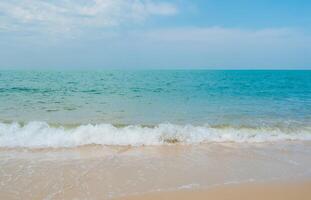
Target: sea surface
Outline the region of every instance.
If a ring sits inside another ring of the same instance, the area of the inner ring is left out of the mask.
[[[193,70],[106,70],[104,71],[0,71],[0,148],[9,148],[24,147],[28,148],[63,147],[74,147],[94,144],[101,145],[131,145],[135,146],[150,145],[196,144],[214,142],[253,143],[284,141],[311,141],[311,71],[288,71],[242,70],[231,71]]]
[[[231,184],[305,182],[311,179],[311,71],[219,71],[197,70],[137,70],[107,71],[0,71],[0,199],[10,200],[15,199],[111,199],[154,192],[204,189]]]

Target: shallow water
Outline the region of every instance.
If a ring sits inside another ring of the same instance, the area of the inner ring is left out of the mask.
[[[136,124],[153,125],[168,122],[172,123],[200,125],[208,123],[212,125],[217,124],[240,124],[245,125],[249,124],[256,125],[264,123],[279,123],[283,121],[293,121],[303,123],[311,122],[311,71],[211,71],[205,70],[173,71],[150,71],[102,71],[78,72],[16,71],[0,71],[0,119],[4,121],[16,121],[25,122],[41,120],[50,123],[70,124],[89,123]]]
[[[0,199],[108,199],[120,196],[157,191],[203,188],[219,185],[249,182],[257,182],[307,180],[311,180],[311,71],[202,71],[198,70],[180,71],[91,71],[76,72],[68,71],[0,71]]]
[[[202,70],[135,71],[0,71],[0,147],[39,147],[48,146],[61,147],[90,144],[118,144],[129,145],[176,143],[197,143],[215,141],[259,142],[281,140],[310,140],[311,130],[311,71],[212,71]]]
[[[282,140],[311,140],[311,71],[219,71],[197,70],[169,70],[165,71],[151,70],[116,71],[0,71],[0,147],[31,147],[35,148],[50,147],[69,147],[93,144],[112,145],[153,145],[177,143],[185,144],[211,142],[262,142]]]
[[[217,144],[213,143],[201,145],[186,145],[135,147],[105,146],[88,146],[76,148],[30,150],[32,149],[0,149],[0,199],[108,199],[116,197],[158,191],[165,191],[187,189],[199,189],[222,185],[254,182],[263,183],[274,181],[280,182],[310,180],[311,176],[311,162],[310,158],[311,148],[310,143],[292,142],[287,142],[268,144],[245,144],[227,143]]]

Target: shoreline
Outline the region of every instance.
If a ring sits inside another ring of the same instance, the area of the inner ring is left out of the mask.
[[[192,200],[190,199],[203,200],[209,199],[218,200],[263,200],[261,199],[270,200],[309,200],[311,197],[311,181],[302,182],[271,183],[266,183],[230,184],[222,186],[216,186],[205,189],[188,189],[175,191],[161,192],[154,192],[138,195],[133,195],[116,198],[113,200],[159,200],[157,199],[166,200],[176,199],[183,200]]]
[[[168,195],[173,195],[171,199],[175,199],[179,196],[186,197],[199,196],[195,199],[205,198],[211,191],[198,188],[214,188],[223,191],[221,186],[227,183],[240,183],[234,187],[243,188],[253,187],[253,183],[264,183],[261,187],[270,187],[271,183],[298,183],[293,186],[285,186],[286,190],[296,192],[306,187],[311,189],[311,162],[310,158],[311,146],[309,142],[295,143],[255,144],[242,144],[230,143],[222,144],[214,143],[188,146],[180,145],[132,147],[108,146],[91,145],[78,148],[66,149],[10,149],[11,150],[0,149],[0,199],[90,199],[94,200],[124,198],[161,199]],[[173,192],[148,193],[155,191],[169,191]],[[223,189],[230,188],[233,185],[225,185]],[[308,180],[307,185],[301,183]],[[136,196],[129,196],[135,194],[143,194]],[[187,190],[175,191],[190,188]],[[308,192],[307,196],[311,197]]]

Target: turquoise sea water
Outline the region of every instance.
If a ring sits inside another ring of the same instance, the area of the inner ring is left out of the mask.
[[[169,141],[173,136],[183,141],[191,140],[198,135],[211,134],[211,129],[222,138],[227,134],[232,138],[230,134],[236,134],[245,139],[244,132],[248,133],[257,130],[256,135],[264,134],[281,136],[290,135],[291,137],[284,139],[309,139],[311,132],[311,71],[220,71],[198,70],[147,70],[119,71],[0,71],[0,146],[4,146],[23,132],[24,136],[31,133],[31,137],[36,137],[46,134],[55,136],[54,132],[65,132],[60,134],[74,135],[78,129],[89,127],[83,134],[89,131],[88,136],[96,132],[97,137],[117,131],[122,136],[127,134],[125,129],[137,128],[135,134],[142,132],[145,126],[151,131],[157,131],[157,140],[166,133],[170,136],[167,140],[162,138],[162,142]],[[15,143],[11,146],[32,146],[25,141],[20,143]],[[108,125],[116,130],[104,130]],[[197,139],[200,142],[211,136]],[[221,129],[227,131],[218,133]],[[107,139],[101,143],[106,144]],[[152,141],[148,136],[143,136]],[[179,134],[184,135],[180,139]],[[96,126],[98,130],[93,130]]]

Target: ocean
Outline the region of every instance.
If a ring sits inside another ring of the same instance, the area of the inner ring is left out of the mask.
[[[103,71],[0,71],[0,147],[23,147],[34,148],[57,147],[71,147],[95,144],[104,145],[158,145],[179,143],[186,144],[212,142],[266,142],[284,140],[311,140],[311,71],[234,70],[230,71],[194,70],[107,70]]]
[[[112,199],[155,192],[207,190],[212,187],[219,187],[238,184],[259,184],[307,182],[311,180],[311,71],[222,71],[200,70],[106,70],[104,71],[0,71],[0,199]]]

